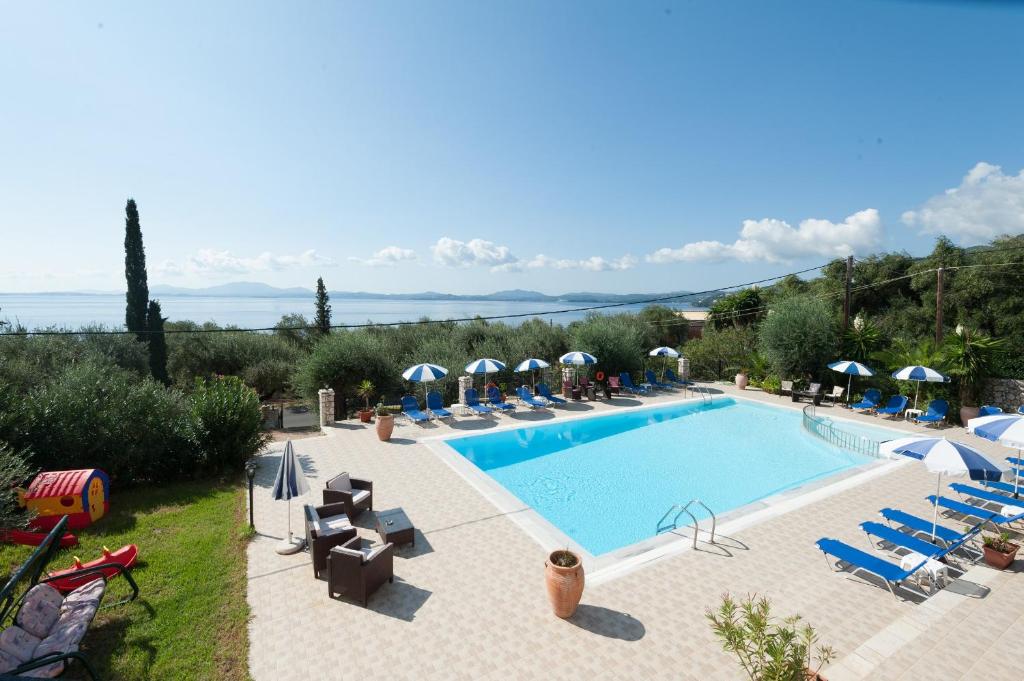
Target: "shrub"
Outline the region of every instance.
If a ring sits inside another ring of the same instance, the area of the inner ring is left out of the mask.
[[[572,323],[569,328],[572,349],[585,351],[597,357],[598,362],[597,367],[610,375],[641,370],[646,352],[643,344],[644,330],[635,315],[612,315],[606,316],[592,314],[582,321]]]
[[[807,297],[795,297],[783,300],[772,306],[761,324],[758,337],[760,349],[767,359],[774,373],[786,378],[819,377],[829,361],[835,359],[837,348],[837,333],[836,324],[832,310],[828,303],[819,299]]]
[[[756,349],[756,335],[751,329],[730,327],[719,330],[706,326],[701,338],[691,340],[686,344],[684,354],[690,360],[690,375],[698,380],[719,379],[738,368],[753,366]]]
[[[335,389],[336,409],[339,414],[347,415],[349,401],[354,399],[357,386],[364,379],[369,380],[379,387],[382,395],[391,386],[399,385],[401,368],[390,356],[389,346],[374,334],[364,330],[354,331],[337,331],[324,337],[302,363],[296,373],[295,382],[300,393],[312,399],[320,388],[329,387]],[[434,357],[433,362],[441,361]]]
[[[268,440],[261,427],[262,421],[258,395],[239,378],[232,376],[225,376],[209,380],[197,379],[193,390],[188,397],[195,437],[203,456],[203,465],[207,470],[216,471],[241,470],[247,460],[256,454]]]
[[[217,375],[232,375],[244,378],[247,374],[260,382],[259,386],[253,385],[263,394],[269,394],[287,384],[281,377],[280,366],[284,364],[295,367],[303,353],[297,344],[288,339],[274,334],[245,332],[214,332],[210,333],[167,333],[168,359],[168,371],[175,385],[183,389],[190,389],[196,377],[211,377]],[[167,330],[194,329],[217,329],[215,325],[199,326],[190,322],[180,322],[166,325]]]
[[[27,457],[15,451],[6,442],[0,442],[0,532],[12,529],[19,529],[26,526],[29,516],[20,509],[14,488],[24,484],[34,473],[27,460]]]

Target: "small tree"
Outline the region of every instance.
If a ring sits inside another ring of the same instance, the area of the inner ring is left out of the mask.
[[[33,475],[34,471],[29,465],[26,457],[16,452],[5,442],[0,442],[0,532],[8,530],[24,528],[31,516],[22,511],[19,507],[16,494],[14,488],[23,484]]]
[[[834,359],[837,348],[837,332],[835,319],[829,304],[820,299],[800,296],[783,300],[772,306],[762,323],[759,332],[759,347],[773,369],[781,378],[800,377],[805,375],[818,376],[830,360]]]
[[[994,362],[1003,345],[1003,339],[994,339],[976,332],[960,324],[946,340],[943,351],[949,373],[958,379],[961,403],[965,407],[977,407],[983,381],[990,376]]]
[[[126,303],[126,327],[128,331],[135,333],[138,340],[145,341],[147,325],[147,308],[149,297],[145,255],[138,211],[134,199],[128,198],[126,206],[125,235],[124,245],[125,249]]]
[[[147,322],[149,349],[149,364],[151,375],[166,386],[171,384],[167,368],[167,348],[164,330],[164,323],[166,319],[161,316],[161,308],[159,302],[155,300],[150,300],[147,312]]]
[[[313,323],[320,335],[326,335],[330,333],[331,321],[331,307],[329,303],[329,297],[324,284],[322,277],[317,279],[317,284],[315,306],[316,309]]]
[[[356,395],[364,399],[365,406],[365,410],[369,412],[370,406],[370,400],[374,393],[375,387],[371,380],[365,379],[359,383],[356,389]]]

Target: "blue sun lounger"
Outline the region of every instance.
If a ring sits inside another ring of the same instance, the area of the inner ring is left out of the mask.
[[[625,390],[633,394],[637,394],[646,395],[650,393],[650,390],[642,386],[637,386],[633,383],[629,374],[625,372],[619,375],[621,385],[621,389]]]
[[[428,414],[420,410],[417,399],[410,395],[404,395],[401,399],[402,414],[415,423],[422,423],[430,420]]]
[[[908,397],[901,395],[893,395],[888,401],[885,406],[876,410],[876,414],[897,417],[903,412],[908,402]]]
[[[475,388],[468,388],[465,392],[465,406],[472,411],[480,415],[492,414],[494,410],[488,406],[480,404],[478,394]]]
[[[504,402],[500,392],[497,387],[492,386],[487,389],[487,396],[491,407],[503,411],[511,411],[515,409],[514,405]]]
[[[925,556],[932,557],[946,552],[946,547],[937,545],[907,533],[902,532],[882,523],[868,521],[860,524],[861,529],[870,537],[875,537],[898,547],[904,548]]]
[[[1024,513],[1013,516],[1005,516],[999,513],[976,506],[944,497],[938,497],[938,506],[965,516],[978,518],[985,521],[990,521],[996,525],[1007,524],[1018,521],[1024,517]],[[931,503],[936,503],[936,499],[935,495],[931,495],[925,498]]]
[[[453,418],[454,416],[452,412],[443,407],[442,395],[437,391],[431,391],[427,393],[426,400],[426,404],[427,408],[432,414],[438,418]]]
[[[555,395],[551,393],[550,389],[546,383],[538,383],[536,387],[538,393],[552,404],[565,404],[568,402],[561,397]]]
[[[941,423],[946,417],[949,406],[946,400],[937,399],[930,402],[925,413],[917,417],[915,421],[919,423]]]
[[[881,393],[879,390],[872,388],[865,391],[863,400],[859,402],[850,405],[851,409],[871,410],[877,407],[881,400]]]
[[[648,383],[659,389],[670,389],[674,387],[672,385],[658,381],[656,375],[652,370],[648,369],[649,370],[645,370],[645,377]]]
[[[961,483],[952,483],[949,487],[962,496],[978,499],[986,502],[1013,506],[1024,507],[1024,499],[1015,499],[1011,496]]]
[[[897,509],[883,508],[879,512],[885,520],[891,524],[895,523],[919,533],[926,533],[930,536],[932,529],[932,521],[918,517]],[[935,525],[935,536],[947,545],[962,540],[965,535],[942,525]]]
[[[695,385],[692,381],[680,379],[671,369],[665,369],[665,378],[668,382],[680,385],[681,386],[686,386]]]
[[[906,588],[902,583],[919,570],[923,568],[929,559],[925,558],[918,564],[909,569],[904,569],[895,564],[850,546],[839,540],[828,538],[821,538],[816,543],[817,547],[826,555],[826,560],[829,564],[830,569],[834,569],[827,559],[828,554],[847,564],[854,570],[859,569],[883,579],[893,596],[898,599],[893,586]]]
[[[521,401],[532,409],[545,409],[549,406],[545,401],[539,400],[529,393],[529,389],[525,386],[520,386],[517,390],[517,395]]]

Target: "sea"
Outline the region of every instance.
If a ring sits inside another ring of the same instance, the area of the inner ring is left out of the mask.
[[[439,319],[524,315],[503,320],[513,326],[535,317],[563,324],[586,317],[587,311],[563,311],[602,304],[564,301],[540,302],[479,300],[438,301],[430,300],[376,300],[331,298],[332,323],[336,325],[414,321],[424,318]],[[31,330],[55,327],[74,329],[94,325],[123,327],[126,301],[123,294],[0,294],[0,319],[21,325]],[[159,299],[165,317],[172,321],[213,322],[221,326],[234,326],[242,328],[271,328],[284,314],[299,313],[312,320],[314,309],[313,298],[296,297],[249,297],[163,296]],[[643,304],[629,304],[605,309],[607,313],[636,312],[644,308]],[[667,306],[680,310],[702,309],[682,303],[668,302]]]

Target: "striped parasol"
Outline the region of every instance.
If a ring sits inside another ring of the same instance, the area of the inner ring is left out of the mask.
[[[294,554],[303,548],[305,541],[301,538],[294,538],[291,529],[291,521],[290,500],[294,497],[301,496],[309,492],[308,483],[295,456],[293,444],[289,439],[286,444],[282,454],[280,464],[271,493],[274,500],[288,500],[288,536],[281,541],[276,550],[279,554]]]

